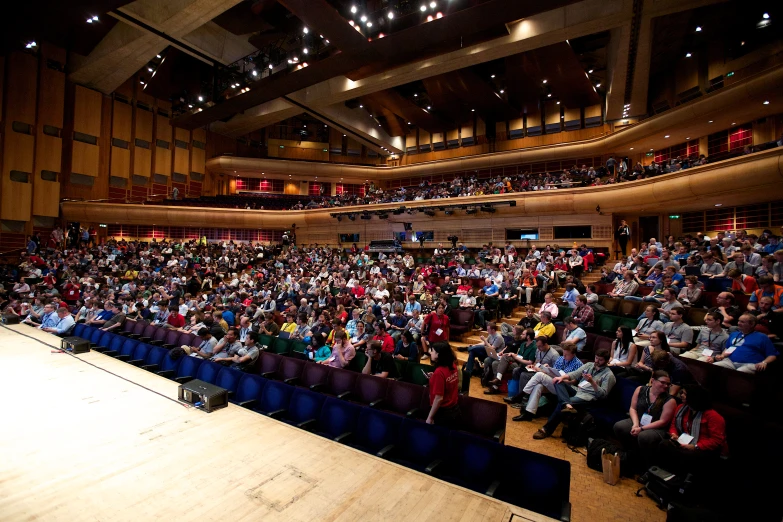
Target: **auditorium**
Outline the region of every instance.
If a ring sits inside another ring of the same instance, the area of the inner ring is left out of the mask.
[[[0,375],[6,390],[0,436],[0,520],[179,520],[591,522],[780,522],[783,457],[783,167],[783,7],[766,0],[296,0],[47,0],[8,6],[0,39]]]

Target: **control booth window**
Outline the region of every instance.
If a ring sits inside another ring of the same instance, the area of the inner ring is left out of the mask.
[[[591,225],[585,226],[554,226],[554,239],[588,239],[592,238]]]
[[[417,231],[413,233],[412,241],[417,242],[423,241],[434,241],[434,231]]]
[[[339,237],[340,243],[358,243],[360,239],[360,235],[358,234],[339,234]]]
[[[538,229],[534,228],[528,229],[506,229],[506,240],[510,241],[521,240],[539,240],[539,234]]]

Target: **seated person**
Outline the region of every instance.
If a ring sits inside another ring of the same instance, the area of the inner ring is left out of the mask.
[[[617,297],[621,298],[635,295],[639,287],[638,283],[634,279],[634,274],[629,269],[623,273],[623,278],[615,287],[615,289],[608,294],[611,297]]]
[[[783,314],[777,313],[773,310],[773,298],[768,296],[762,296],[759,301],[759,309],[748,311],[757,318],[756,330],[769,336],[774,341],[783,338]]]
[[[775,361],[778,355],[778,351],[772,343],[768,336],[760,332],[755,331],[756,317],[748,313],[739,316],[738,331],[732,332],[726,342],[724,352],[714,357],[716,365],[748,373],[754,373],[765,370],[769,364]]]
[[[758,289],[757,281],[753,276],[742,273],[739,269],[734,268],[728,271],[727,275],[732,281],[732,286],[731,290],[734,292],[739,292],[750,295]]]
[[[516,326],[520,326],[524,330],[530,328],[534,328],[540,321],[534,317],[534,313],[535,309],[530,305],[525,306],[526,315],[521,318],[520,319]],[[499,324],[501,334],[504,336],[508,336],[512,335],[516,325],[504,322]]]
[[[296,330],[299,325],[294,321],[294,317],[295,317],[293,313],[287,313],[286,316],[286,321],[280,328],[280,332],[285,332],[289,334],[289,335],[293,334]]]
[[[535,332],[531,329],[524,329],[518,325],[514,327],[514,334],[512,342],[508,345],[502,357],[492,362],[490,372],[496,377],[488,382],[489,390],[485,391],[485,394],[492,394],[497,393],[503,376],[508,369],[514,370],[522,366],[527,366],[533,364],[536,351]]]
[[[735,304],[735,296],[730,292],[720,292],[716,297],[716,306],[708,310],[709,313],[714,313],[720,320],[723,327],[728,328],[732,326],[736,326],[739,317],[741,313],[739,309]]]
[[[627,451],[640,450],[643,463],[638,467],[646,471],[659,443],[669,439],[669,429],[677,404],[675,399],[668,393],[671,382],[669,374],[662,370],[656,370],[653,374],[649,384],[638,387],[634,392],[629,412],[629,418],[615,423],[613,430],[617,438]]]
[[[241,348],[231,356],[231,368],[240,371],[250,371],[256,363],[260,353],[258,343],[258,333],[250,330],[246,335]],[[216,362],[223,362],[217,359],[216,359]]]
[[[409,331],[404,331],[401,338],[396,345],[393,354],[394,358],[398,360],[406,360],[412,362],[419,362],[419,348],[411,332]]]
[[[554,376],[567,374],[577,370],[584,364],[576,356],[577,351],[575,343],[568,342],[562,344],[563,355],[558,358],[552,367],[544,364],[537,367],[533,366],[535,372],[525,386],[520,395],[523,401],[527,395],[527,401],[524,412],[512,418],[515,422],[532,420],[536,415],[541,396],[545,390],[555,395],[555,388],[553,382]]]
[[[200,329],[197,334],[200,341],[199,346],[190,346],[190,347],[183,345],[182,348],[185,352],[187,354],[193,357],[199,357],[203,359],[211,359],[215,353],[215,347],[219,341],[211,333],[209,328],[205,327]]]
[[[525,366],[521,366],[513,370],[512,375],[512,379],[519,381],[518,394],[514,396],[506,397],[502,400],[513,405],[518,404],[522,402],[523,390],[532,377],[534,372],[534,368],[546,365],[552,367],[560,356],[556,350],[550,346],[548,337],[539,335],[535,337],[536,349],[535,355],[530,365]],[[526,336],[530,335],[527,330]]]
[[[697,385],[689,385],[682,390],[681,397],[682,402],[675,411],[669,427],[669,440],[661,443],[658,447],[655,464],[667,471],[683,476],[689,473],[697,473],[706,477],[710,476],[712,467],[720,456],[727,454],[725,419],[711,407],[711,398],[707,390]]]
[[[729,335],[723,328],[720,320],[716,314],[712,313],[707,313],[704,318],[704,322],[707,328],[701,330],[697,338],[695,348],[680,354],[681,357],[693,359],[697,359],[701,361],[711,363],[715,361],[714,357],[722,353]]]
[[[577,296],[576,305],[571,316],[576,322],[580,329],[592,328],[594,325],[594,311],[590,305],[589,307],[588,294]]]
[[[638,348],[649,346],[650,342],[650,334],[653,332],[663,330],[663,324],[660,320],[659,312],[657,308],[651,305],[646,307],[642,319],[640,319],[635,330],[633,340],[637,347]]]
[[[663,332],[657,330],[649,333],[649,344],[642,349],[640,355],[640,360],[624,367],[624,371],[621,369],[614,372],[616,375],[625,377],[631,379],[636,379],[641,383],[646,383],[649,379],[653,370],[652,356],[654,352],[660,350],[669,352],[668,340]],[[634,343],[635,350],[639,353],[639,347]]]
[[[291,333],[289,338],[295,340],[304,340],[311,335],[310,328],[308,325],[308,319],[307,314],[303,313],[299,313],[297,317],[296,327],[292,333]],[[286,331],[285,324],[283,330]]]
[[[382,351],[382,344],[378,341],[370,341],[367,345],[366,351],[367,361],[362,371],[363,374],[376,376],[382,378],[395,378],[398,376],[396,366],[393,357],[391,353]]]
[[[356,351],[348,339],[346,331],[342,330],[339,330],[334,333],[330,356],[326,359],[322,361],[317,361],[321,364],[325,364],[337,368],[345,368],[354,357],[355,357]]]
[[[65,335],[72,329],[75,324],[74,319],[66,307],[58,307],[56,313],[58,320],[54,325],[45,327],[41,326],[41,330],[61,336]]]
[[[539,440],[551,436],[561,421],[564,415],[576,413],[578,407],[597,400],[606,398],[616,382],[613,373],[608,369],[609,353],[607,349],[600,349],[595,353],[594,362],[584,364],[578,369],[563,376],[555,377],[552,382],[554,386],[558,401],[546,424],[533,435],[534,439]]]
[[[572,342],[577,346],[577,350],[581,352],[584,348],[586,343],[586,334],[583,329],[579,327],[574,319],[569,316],[564,321],[565,328],[562,334],[563,338],[561,343]],[[556,345],[552,347],[559,351],[560,346]]]
[[[757,283],[759,288],[751,294],[749,302],[747,306],[747,310],[750,311],[757,309],[759,300],[765,296],[771,297],[773,300],[773,310],[777,313],[783,313],[783,303],[780,302],[783,297],[783,286],[776,285],[773,278],[769,276],[765,276],[758,279]]]
[[[229,328],[226,333],[226,334],[217,344],[214,349],[215,355],[210,359],[214,362],[225,364],[230,364],[235,362],[233,358],[242,349],[242,345],[239,341],[239,334],[237,328]]]
[[[695,382],[694,378],[685,364],[678,358],[669,351],[657,350],[652,355],[652,369],[651,374],[658,370],[666,371],[670,378],[671,384],[669,390],[669,394],[675,397],[678,395],[682,387]],[[637,378],[637,382],[643,383],[645,382]]]
[[[266,312],[264,315],[264,320],[259,325],[258,329],[259,333],[264,335],[268,335],[272,337],[276,337],[280,333],[280,328],[274,320],[274,314],[270,312]]]
[[[487,322],[487,336],[478,336],[481,340],[482,344],[473,345],[467,348],[468,354],[468,358],[465,367],[468,374],[472,374],[474,369],[474,363],[477,356],[482,361],[489,358],[487,348],[494,348],[496,353],[501,353],[505,346],[505,340],[497,330],[497,325],[493,322]]]
[[[620,326],[616,331],[616,337],[612,344],[609,367],[612,372],[616,375],[623,373],[631,366],[635,364],[637,360],[637,347],[633,342],[632,330],[625,326]]]
[[[701,299],[702,293],[702,289],[696,276],[687,276],[685,279],[685,286],[678,292],[677,300],[686,305],[697,305]]]
[[[552,317],[549,312],[545,311],[546,312],[541,312],[540,318],[540,322],[535,325],[533,329],[537,336],[545,336],[548,338],[554,338],[556,334],[556,328],[552,322]]]
[[[665,324],[662,331],[668,340],[668,344],[673,353],[679,354],[689,349],[693,339],[693,331],[691,327],[683,322],[684,308],[673,308],[669,313],[670,321]]]

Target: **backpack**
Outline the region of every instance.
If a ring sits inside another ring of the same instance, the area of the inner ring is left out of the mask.
[[[591,413],[581,412],[571,416],[571,420],[563,427],[562,437],[568,446],[573,447],[586,447],[589,439],[592,438],[597,429],[595,421]]]

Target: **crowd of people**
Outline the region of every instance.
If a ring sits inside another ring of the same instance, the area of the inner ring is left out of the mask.
[[[45,243],[33,241],[19,263],[0,266],[2,310],[49,333],[66,335],[78,321],[107,330],[119,329],[126,318],[143,319],[161,326],[197,334],[197,346],[181,346],[182,355],[209,359],[243,371],[251,370],[261,351],[260,335],[283,336],[306,343],[308,356],[316,363],[345,368],[360,350],[368,355],[362,372],[384,378],[397,378],[394,359],[418,362],[428,358],[436,368],[429,377],[432,408],[426,422],[459,426],[457,399],[461,380],[478,373],[488,394],[498,393],[504,379],[515,381],[517,392],[503,399],[522,411],[513,421],[531,421],[547,400],[555,405],[534,439],[550,437],[563,420],[607,397],[619,377],[639,382],[628,418],[615,426],[616,437],[645,454],[646,462],[690,463],[726,452],[725,429],[720,416],[709,408],[709,394],[697,386],[679,357],[688,357],[746,373],[764,372],[779,356],[773,341],[780,340],[783,253],[773,233],[684,237],[661,244],[653,238],[612,266],[602,268],[602,283],[612,285],[609,296],[649,301],[635,329],[620,327],[610,349],[599,349],[591,354],[586,333],[594,329],[595,313],[602,311],[596,286],[582,284],[580,277],[592,268],[593,252],[585,246],[565,249],[532,245],[522,254],[509,242],[502,246],[487,244],[473,256],[463,244],[445,248],[439,244],[427,261],[417,264],[410,252],[372,256],[363,248],[341,250],[315,245],[275,245],[107,239],[99,243],[88,238],[67,245],[61,231]],[[459,349],[467,352],[467,361],[461,369],[449,342],[453,308],[472,310],[481,343]],[[702,306],[704,284],[724,277],[733,290],[721,292],[700,326],[683,322],[685,307]],[[741,311],[736,304],[737,293],[749,294],[747,309]],[[526,313],[516,324],[505,322],[523,304]],[[572,308],[570,317],[558,319],[559,305]],[[640,285],[653,287],[645,296],[636,295]],[[563,296],[556,301],[552,291],[562,287]],[[556,334],[555,322],[564,324],[561,337]]]

